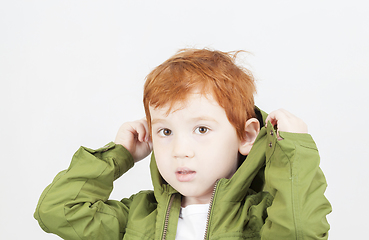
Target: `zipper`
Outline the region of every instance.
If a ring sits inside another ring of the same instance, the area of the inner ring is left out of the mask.
[[[206,227],[204,236],[204,240],[206,240],[207,239],[208,231],[210,216],[211,211],[213,203],[216,190],[217,184],[218,186],[219,179],[218,179],[215,184],[214,186],[212,195],[210,200],[208,212],[207,217]]]
[[[207,216],[206,227],[204,236],[204,240],[208,239],[207,238],[209,224],[210,216],[211,211],[213,203],[217,185],[218,185],[219,180],[217,180],[214,186],[212,195],[210,200],[208,212]],[[171,208],[172,205],[175,197],[175,194],[172,194],[170,199],[166,213],[165,221],[164,224],[164,228],[162,238],[162,240],[164,240],[166,239],[167,229],[168,231],[169,216]]]
[[[162,240],[165,240],[166,238],[167,231],[168,227],[169,217],[170,210],[175,197],[175,194],[172,194],[169,202],[167,210],[164,224],[164,228],[163,233]]]

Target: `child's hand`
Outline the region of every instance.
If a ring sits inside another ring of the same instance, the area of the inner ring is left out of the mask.
[[[282,140],[282,139],[279,135],[279,131],[295,133],[308,133],[308,129],[306,124],[303,121],[287,111],[283,109],[279,109],[270,113],[266,119],[266,125],[269,120],[273,126],[277,125],[277,130],[278,140]]]
[[[117,134],[115,141],[116,144],[120,144],[124,146],[131,154],[135,162],[137,162],[141,160],[150,154],[152,150],[152,142],[150,138],[150,134],[148,126],[146,119],[142,119],[131,122],[124,123],[120,128]]]

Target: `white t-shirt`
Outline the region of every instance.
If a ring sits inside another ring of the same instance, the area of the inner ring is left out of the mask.
[[[181,207],[178,224],[177,227],[176,240],[189,240],[204,239],[204,237],[206,226],[209,204],[193,204],[188,206],[184,208]]]

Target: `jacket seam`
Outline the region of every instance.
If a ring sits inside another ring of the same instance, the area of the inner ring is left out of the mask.
[[[291,158],[283,151],[282,152],[282,147],[278,144],[277,144],[281,151],[288,160],[290,168],[290,177],[291,183],[290,181],[291,187],[291,196],[292,212],[292,216],[294,224],[294,229],[295,233],[294,234],[297,240],[298,238],[299,240],[298,228],[299,230],[299,223],[297,218],[298,212],[296,209],[297,208],[296,203],[298,199],[295,199],[295,191],[299,189],[295,189],[295,181],[298,182],[298,178],[295,177],[295,173],[294,168],[295,170],[295,163],[297,166],[296,155],[296,145],[294,141],[292,141],[292,144],[294,148],[294,153]]]
[[[294,153],[292,157],[293,162],[292,160],[287,157],[288,158],[290,162],[291,172],[291,184],[292,202],[292,206],[294,222],[295,233],[296,239],[300,239],[300,233],[299,231],[300,227],[299,207],[298,190],[295,186],[299,184],[299,180],[297,175],[295,175],[295,169],[298,168],[299,163],[299,159],[297,158],[298,154],[296,152],[298,148],[297,147],[295,142],[293,142],[294,149]]]

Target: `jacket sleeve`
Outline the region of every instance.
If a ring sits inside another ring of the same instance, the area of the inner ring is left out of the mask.
[[[54,233],[65,239],[122,239],[123,236],[130,203],[130,199],[119,201],[107,200],[113,188],[113,181],[133,166],[134,162],[132,156],[123,146],[110,143],[103,148],[96,150],[81,147],[74,155],[71,163],[68,169],[59,173],[48,187],[43,192],[39,200],[34,216],[44,231]]]
[[[267,210],[268,216],[262,229],[261,234],[263,240],[272,239],[328,239],[328,231],[330,227],[325,216],[331,212],[331,206],[324,194],[327,184],[322,171],[319,166],[320,160],[319,154],[315,143],[309,134],[301,134],[282,132],[279,133],[283,140],[278,141],[274,130],[269,123],[268,128],[265,176],[266,183],[265,188],[274,198],[272,205]]]

